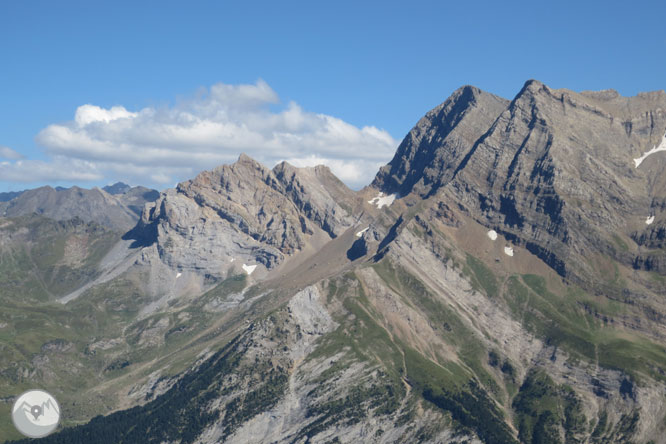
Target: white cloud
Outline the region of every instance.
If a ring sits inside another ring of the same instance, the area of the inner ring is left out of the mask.
[[[110,180],[123,179],[138,183],[161,185],[193,177],[199,171],[234,161],[242,151],[270,167],[284,159],[297,166],[308,166],[323,163],[351,187],[359,187],[369,183],[379,167],[392,157],[398,143],[386,131],[370,126],[359,128],[335,117],[306,111],[292,101],[277,111],[271,110],[270,105],[279,104],[279,96],[262,80],[253,85],[237,85],[217,84],[171,106],[165,107],[148,107],[133,112],[120,105],[107,109],[89,104],[78,107],[72,121],[48,126],[37,135],[36,140],[54,160],[38,165],[45,170],[50,166],[59,171],[58,162],[87,165],[89,177],[100,175]],[[8,170],[14,168],[13,177],[26,169],[16,162],[2,167]]]
[[[323,164],[328,166],[340,180],[348,184],[356,184],[365,185],[369,184],[380,167],[386,163],[385,161],[378,161],[363,159],[349,159],[351,160],[342,159],[326,158],[314,155],[297,158],[288,158],[284,160],[297,167],[301,167],[314,166]]]
[[[93,163],[77,159],[71,159],[58,157],[48,162],[37,160],[20,160],[13,162],[4,161],[0,163],[0,177],[2,181],[24,183],[65,181],[76,182],[98,181],[103,179],[103,175]]]
[[[17,160],[23,159],[24,157],[23,155],[10,148],[9,147],[0,145],[0,159]]]
[[[92,105],[87,104],[77,108],[75,115],[75,122],[79,127],[83,127],[91,123],[98,122],[102,122],[107,123],[114,120],[125,118],[133,118],[138,114],[129,112],[123,106],[115,106],[108,110]]]

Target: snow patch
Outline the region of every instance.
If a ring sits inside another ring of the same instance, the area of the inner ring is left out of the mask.
[[[384,206],[389,206],[393,203],[397,196],[396,193],[386,196],[385,197],[383,192],[380,192],[376,197],[368,201],[368,203],[375,205],[380,209]]]
[[[230,258],[230,262],[234,262],[235,260],[235,258]]]
[[[180,272],[178,272],[176,276],[176,278],[177,280],[180,276],[181,278],[182,273]]]
[[[647,226],[651,224],[654,222],[655,217],[653,214],[652,216],[648,216],[645,222]]]
[[[496,231],[495,230],[491,230],[487,232],[487,236],[492,240],[494,241],[497,239],[498,235]]]
[[[638,158],[633,159],[636,168],[649,156],[652,154],[662,151],[666,151],[666,134],[665,134],[660,144],[652,149],[646,152],[641,156]]]
[[[369,228],[370,227],[366,227],[366,228],[356,233],[356,237],[362,237],[363,233],[367,231]]]
[[[509,246],[505,246],[504,249],[504,253],[509,256],[514,256],[514,252],[513,248]]]
[[[249,275],[256,269],[257,265],[249,265],[243,264],[242,267],[245,272]]]

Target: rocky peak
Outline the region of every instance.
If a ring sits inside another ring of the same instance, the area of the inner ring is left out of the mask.
[[[123,194],[130,190],[132,187],[122,182],[117,182],[112,185],[108,185],[102,188],[104,191],[112,195]]]
[[[371,185],[388,194],[397,192],[402,196],[414,191],[421,195],[425,195],[450,180],[473,146],[475,141],[479,139],[507,106],[509,101],[471,86],[464,86],[454,92],[450,98],[427,113],[407,135],[399,147],[392,161],[381,169]]]
[[[666,183],[662,173],[666,163],[666,153],[656,153],[638,168],[635,160],[663,142],[666,129],[666,94],[662,91],[624,97],[613,91],[577,93],[566,89],[553,89],[536,80],[529,80],[511,102],[470,87],[461,88],[442,104],[425,115],[403,140],[394,159],[379,172],[372,185],[382,190],[397,191],[402,195],[412,192],[424,197],[439,193],[456,203],[479,222],[504,234],[546,261],[561,274],[570,275],[569,270],[587,270],[584,257],[593,251],[612,256],[625,264],[666,272],[666,257],[663,251],[651,251],[649,263],[640,259],[644,255],[636,244],[627,251],[620,251],[616,239],[641,239],[653,246],[666,221],[666,214],[657,208],[666,197]]]
[[[326,167],[296,168],[284,162],[271,170],[243,153],[237,162],[200,173],[195,179],[180,183],[177,188],[163,192],[158,200],[145,208],[141,219],[131,236],[145,245],[156,243],[163,261],[180,268],[200,268],[217,277],[237,259],[249,263],[259,263],[269,270],[280,263],[284,258],[305,248],[316,233],[322,232],[330,238],[334,238],[352,225],[352,217],[349,203],[356,200],[355,194],[335,178]]]

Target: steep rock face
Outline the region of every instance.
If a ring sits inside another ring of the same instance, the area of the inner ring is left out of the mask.
[[[565,264],[574,269],[583,265],[575,260],[591,250],[613,255],[613,235],[628,234],[629,227],[640,226],[651,212],[651,203],[654,198],[663,198],[666,190],[653,188],[650,183],[660,179],[643,167],[636,169],[633,159],[660,141],[666,129],[666,96],[663,92],[629,98],[623,98],[615,94],[578,94],[564,90],[553,90],[536,81],[527,84],[478,145],[457,177],[452,188],[457,196],[490,225],[520,238],[530,249],[545,258],[552,255],[550,262],[562,275],[567,273]],[[660,154],[649,160],[657,164],[666,165]]]
[[[29,215],[34,213],[57,220],[66,220],[78,217],[87,222],[96,222],[107,227],[120,231],[127,231],[135,225],[141,213],[144,204],[155,200],[159,194],[155,191],[142,187],[134,187],[120,194],[112,195],[98,188],[88,189],[76,187],[55,189],[46,186],[35,189],[25,191],[4,204],[0,208],[1,215],[5,217],[15,217]]]
[[[461,205],[478,221],[505,234],[515,242],[523,245],[548,263],[562,275],[583,278],[582,274],[592,272],[582,258],[593,253],[610,255],[625,264],[666,273],[663,250],[656,251],[666,218],[662,204],[666,196],[666,180],[661,172],[666,165],[666,154],[655,152],[637,167],[634,159],[663,142],[666,129],[666,94],[662,91],[626,98],[612,91],[574,93],[568,90],[554,90],[536,81],[529,81],[511,103],[503,102],[486,93],[458,91],[452,97],[421,120],[405,139],[393,161],[381,170],[372,184],[381,190],[413,191],[422,195],[431,195],[436,192]],[[626,247],[624,240],[633,237],[638,245]],[[427,167],[421,168],[412,159],[428,161]],[[409,171],[411,176],[400,175],[399,171]],[[466,95],[477,99],[462,101]],[[649,226],[645,222],[654,215]]]
[[[487,130],[509,103],[507,100],[485,92],[471,86],[466,86],[455,91],[449,99],[426,114],[407,135],[400,145],[392,161],[387,165],[381,168],[372,185],[390,194],[396,192],[403,196],[413,191],[424,196],[433,190],[449,182],[476,142]]]
[[[273,268],[286,257],[303,249],[314,235],[323,231],[331,239],[352,226],[351,206],[356,200],[354,193],[333,176],[326,167],[299,168],[283,163],[271,170],[243,154],[236,163],[201,173],[193,180],[181,183],[177,188],[163,192],[155,204],[146,206],[141,219],[132,235],[144,244],[156,243],[162,259],[173,267],[199,270],[218,277],[236,261],[261,264],[267,269]]]
[[[357,199],[343,183],[333,175],[328,167],[321,165],[311,168],[296,168],[283,161],[272,170],[277,182],[273,184],[274,188],[290,198],[298,210],[302,212],[307,219],[325,231],[332,237],[336,237],[350,227],[352,223],[351,213],[353,207],[357,205]]]

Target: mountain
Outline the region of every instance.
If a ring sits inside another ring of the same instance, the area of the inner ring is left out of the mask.
[[[65,188],[59,187],[55,189],[46,186],[35,189],[24,191],[10,200],[0,204],[0,214],[4,217],[17,217],[36,213],[57,220],[66,220],[78,217],[88,222],[95,221],[107,227],[121,231],[127,231],[135,225],[145,203],[156,200],[159,192],[142,187],[131,188],[120,194],[113,195],[94,187],[90,190],[77,187]]]
[[[511,102],[466,85],[418,122],[371,184],[357,193],[348,189],[324,167],[296,168],[284,162],[270,169],[242,154],[235,164],[208,170],[147,202],[135,227],[114,243],[84,250],[89,276],[41,298],[23,299],[19,288],[34,288],[48,276],[38,264],[19,279],[6,274],[17,290],[4,297],[12,310],[0,313],[3,354],[0,396],[7,404],[28,384],[42,386],[57,397],[65,413],[60,431],[44,439],[43,443],[117,442],[238,443],[426,442],[431,443],[662,443],[666,434],[666,353],[664,342],[666,311],[665,229],[666,93],[645,93],[626,98],[613,91],[578,93],[529,81]],[[1,219],[5,264],[18,263],[23,243],[16,233],[42,233],[23,219]],[[54,241],[42,243],[49,251],[28,256],[52,256],[58,267],[72,255]],[[58,231],[66,239],[82,235],[74,227]],[[0,422],[12,440],[11,425]]]
[[[132,187],[122,182],[117,182],[113,184],[104,187],[101,189],[112,195],[123,194],[130,190]]]
[[[0,297],[3,303],[13,305],[19,302],[33,304],[66,294],[77,289],[92,279],[97,273],[97,264],[120,239],[120,235],[98,224],[77,218],[66,221],[57,221],[36,215],[10,219],[0,217],[0,269],[2,290]]]
[[[0,203],[7,202],[13,199],[23,193],[23,191],[19,191],[15,192],[4,192],[0,193]]]
[[[574,255],[590,247],[628,265],[635,264],[643,269],[664,271],[664,257],[622,251],[616,239],[659,237],[660,218],[655,224],[645,225],[647,218],[660,212],[666,197],[666,183],[663,175],[655,174],[664,167],[664,156],[654,156],[638,169],[633,160],[664,140],[666,94],[662,91],[626,98],[613,91],[575,93],[567,90],[553,90],[536,81],[529,81],[510,104],[499,105],[498,99],[471,87],[462,88],[441,106],[432,111],[405,138],[394,158],[378,175],[372,185],[379,189],[406,193],[414,191],[424,197],[445,188],[453,201],[469,203],[468,211],[480,222],[502,231],[548,262],[563,275],[591,270]],[[464,111],[456,111],[462,98],[469,104]],[[428,157],[414,162],[415,153],[427,153]],[[406,168],[419,178],[418,182],[404,174]],[[452,131],[446,119],[458,119]],[[473,114],[480,107],[485,110],[485,115]],[[430,123],[435,119],[439,119],[437,126]],[[432,131],[444,131],[444,136]]]
[[[477,140],[482,137],[499,116],[509,106],[509,101],[478,89],[472,86],[465,86],[456,91],[443,103],[426,114],[407,135],[399,146],[392,162],[381,168],[371,186],[390,193],[398,193],[404,197],[412,192],[425,196],[449,182],[470,152]]]
[[[284,162],[270,170],[247,156],[242,155],[235,164],[202,173],[193,180],[179,184],[177,188],[163,193],[155,203],[146,206],[135,232],[141,242],[146,244],[157,243],[161,256],[177,267],[188,268],[194,263],[199,268],[205,267],[208,273],[218,273],[231,258],[254,259],[267,269],[271,269],[284,260],[285,256],[304,249],[309,242],[317,237],[334,238],[352,225],[351,210],[357,199],[325,166],[299,170]],[[221,253],[214,255],[215,262],[205,266],[211,248],[219,249]],[[206,245],[198,245],[203,240]]]

